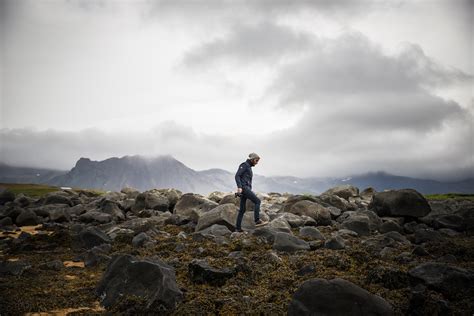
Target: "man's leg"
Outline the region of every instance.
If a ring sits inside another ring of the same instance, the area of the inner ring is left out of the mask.
[[[240,198],[240,206],[236,224],[236,228],[237,230],[241,229],[241,225],[244,214],[246,210],[246,204],[247,198],[243,193]]]
[[[253,191],[249,190],[245,190],[245,194],[249,200],[250,200],[255,204],[254,217],[255,222],[256,222],[260,219],[259,215],[260,211],[261,200],[257,197]]]

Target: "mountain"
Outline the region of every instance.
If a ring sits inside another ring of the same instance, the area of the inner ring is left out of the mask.
[[[125,187],[133,187],[142,191],[154,188],[164,188],[173,187],[185,192],[192,192],[207,194],[213,191],[231,192],[235,190],[236,186],[233,173],[217,168],[200,171],[193,170],[171,156],[167,155],[154,158],[147,158],[140,156],[126,156],[119,158],[115,157],[100,161],[93,161],[87,158],[80,158],[74,167],[69,172],[54,170],[13,167],[5,165],[0,165],[0,182],[19,183],[41,183],[59,186],[65,186],[83,188],[93,188],[103,190],[118,191]],[[379,191],[390,189],[413,188],[424,194],[443,193],[474,193],[474,178],[456,182],[445,182],[392,175],[384,172],[372,172],[343,178],[316,178],[302,178],[287,176],[280,176],[268,177],[254,174],[253,186],[256,191],[263,192],[278,192],[319,194],[332,187],[344,184],[352,184],[362,190],[368,187],[372,187]]]
[[[190,192],[207,193],[213,189],[214,185],[209,178],[192,169],[189,168],[177,160],[170,156],[161,156],[154,158],[146,158],[139,156],[125,156],[121,158],[114,157],[101,161],[92,161],[87,158],[80,158],[68,174],[58,176],[48,181],[48,184],[54,185],[87,188],[91,188],[114,191],[119,191],[124,187],[132,187],[143,191],[152,188],[164,188],[171,187],[176,188],[184,192]]]
[[[46,183],[55,177],[67,173],[67,171],[38,168],[24,167],[19,167],[11,166],[6,164],[0,163],[0,183],[31,183],[35,184]]]

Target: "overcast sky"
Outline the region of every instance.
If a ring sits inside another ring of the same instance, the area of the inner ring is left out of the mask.
[[[380,170],[399,175],[439,179],[459,179],[474,175],[474,150],[473,41],[474,1],[464,0],[377,1],[327,0],[302,1],[288,0],[199,0],[132,1],[90,0],[0,0],[1,105],[0,120],[0,161],[15,165],[70,169],[81,156],[101,161],[112,156],[170,154],[193,169],[221,168],[234,172],[251,151],[263,157],[254,172],[264,175],[323,176],[345,176]]]

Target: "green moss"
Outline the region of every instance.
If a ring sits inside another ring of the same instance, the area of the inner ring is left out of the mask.
[[[468,199],[469,200],[474,200],[474,194],[470,194],[452,193],[447,193],[443,194],[430,194],[424,195],[426,199],[431,200],[444,200],[449,199],[464,200]]]

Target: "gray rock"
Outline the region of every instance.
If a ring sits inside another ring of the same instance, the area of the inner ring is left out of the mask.
[[[15,200],[15,194],[11,190],[5,189],[7,190],[0,191],[0,205],[4,205],[8,202],[11,202]]]
[[[24,209],[18,216],[15,221],[17,226],[33,226],[38,224],[42,222],[42,221],[36,214],[36,213],[29,209]]]
[[[278,232],[280,232],[279,230],[271,227],[266,226],[268,227],[259,227],[255,229],[252,233],[253,235],[262,239],[267,243],[269,244],[273,244],[275,240],[275,238]]]
[[[474,275],[473,271],[468,270],[442,263],[434,262],[426,262],[410,270],[409,273],[412,277],[416,278],[424,282],[424,284],[451,297],[460,291],[468,291],[474,289]]]
[[[312,218],[316,221],[318,225],[330,225],[331,221],[331,214],[329,210],[325,207],[319,204],[309,200],[303,200],[295,203],[292,206],[289,210],[290,213],[297,215],[303,215],[308,216]]]
[[[299,236],[302,237],[309,238],[315,240],[322,240],[326,239],[324,237],[318,229],[314,227],[301,227],[299,231]]]
[[[91,223],[95,222],[96,223],[103,224],[108,223],[112,221],[112,216],[109,214],[98,211],[89,211],[79,216],[79,221],[86,223]]]
[[[420,229],[415,232],[415,243],[418,244],[425,243],[423,242],[439,241],[442,239],[442,235],[438,232],[431,229]]]
[[[401,190],[394,190],[376,193],[373,197],[370,206],[379,216],[391,216],[414,217],[421,217],[425,216],[431,212],[431,208],[424,196],[415,190],[411,189],[403,189]]]
[[[5,217],[1,219],[0,220],[0,227],[9,226],[13,225],[13,222],[11,218],[9,217]]]
[[[60,260],[55,260],[47,262],[46,262],[39,265],[39,268],[43,270],[50,270],[59,271],[63,269],[64,267],[64,265],[62,261]]]
[[[359,195],[359,189],[356,187],[352,185],[340,185],[329,189],[322,194],[331,195],[335,195],[347,200],[351,197],[355,197]]]
[[[338,250],[345,249],[346,246],[345,245],[344,239],[337,235],[335,236],[333,236],[325,242],[324,247],[330,249],[334,250]]]
[[[6,275],[21,276],[23,273],[31,268],[31,266],[29,263],[22,261],[4,261],[0,262],[0,276]]]
[[[49,213],[49,217],[50,221],[55,222],[61,223],[64,222],[69,222],[71,221],[71,217],[64,207],[62,208],[58,208],[52,209]]]
[[[373,195],[377,192],[376,191],[374,188],[371,187],[369,187],[365,189],[360,193],[360,197],[365,200],[369,200],[368,201],[372,200]]]
[[[367,216],[357,215],[356,214],[353,216],[351,216],[346,220],[342,223],[342,227],[354,231],[359,235],[362,236],[366,236],[370,235],[369,219]]]
[[[228,279],[232,278],[236,274],[236,270],[227,268],[219,269],[211,266],[204,260],[193,259],[188,267],[189,274],[191,279],[194,283],[206,283],[211,285],[220,286],[224,285]]]
[[[73,236],[73,247],[78,248],[83,248],[90,249],[94,247],[94,246],[98,246],[105,243],[111,243],[111,239],[102,231],[95,227],[88,227],[80,231],[78,235]]]
[[[338,278],[330,280],[316,278],[304,282],[294,294],[289,305],[288,315],[359,315],[363,316],[368,315],[393,315],[394,313],[390,304],[383,299],[348,281]]]
[[[329,204],[329,205],[337,208],[344,212],[348,211],[352,211],[356,209],[355,208],[354,205],[353,205],[346,200],[336,195],[328,194],[323,194],[319,197],[323,202]]]
[[[69,194],[63,191],[58,191],[56,192],[52,192],[45,195],[44,200],[44,205],[53,204],[64,204],[69,206],[73,206],[74,205]]]
[[[170,205],[168,198],[163,194],[157,190],[150,190],[144,192],[137,195],[136,199],[135,204],[132,208],[133,213],[137,213],[144,209],[148,209],[157,210],[163,212],[169,211]]]
[[[389,231],[403,232],[403,228],[395,221],[391,220],[385,220],[380,227],[380,232],[382,233],[391,232]]]
[[[174,213],[184,219],[190,220],[194,222],[197,222],[200,216],[212,209],[216,208],[219,205],[215,202],[205,198],[202,195],[190,193],[185,193],[187,194],[183,194],[177,202],[174,208]]]
[[[103,276],[96,289],[96,294],[101,298],[101,304],[107,308],[111,308],[127,297],[138,297],[145,300],[144,312],[152,313],[157,311],[168,312],[172,312],[183,298],[182,292],[180,291],[176,282],[175,272],[173,268],[158,259],[150,259],[140,260],[129,255],[121,255],[113,258],[109,264]]]
[[[145,243],[151,239],[145,232],[142,232],[138,234],[132,239],[132,246],[136,248],[143,247]]]
[[[294,252],[300,250],[309,250],[310,248],[309,244],[307,242],[287,233],[282,232],[278,232],[275,236],[275,239],[273,245],[273,249],[279,251],[290,252]]]
[[[435,229],[446,228],[447,228],[461,232],[465,230],[466,225],[465,224],[465,219],[462,217],[458,215],[452,214],[448,214],[450,215],[442,215],[436,218],[432,221],[432,225]]]
[[[122,190],[120,192],[126,195],[127,198],[132,199],[136,199],[136,198],[140,193],[140,191],[136,189],[128,187],[124,187],[126,188],[122,188]]]
[[[221,236],[230,236],[232,232],[228,229],[228,227],[224,225],[215,224],[211,226],[199,232],[204,235]]]
[[[108,254],[111,250],[112,248],[110,244],[101,244],[101,245],[93,247],[92,249],[88,250],[84,256],[84,263],[85,267],[91,267],[103,262],[108,262],[111,258]]]
[[[236,205],[228,203],[230,204],[225,204],[219,205],[211,210],[204,213],[199,217],[195,231],[199,231],[211,226],[215,224],[223,225],[227,227],[232,230],[234,229],[236,223],[237,213]]]

